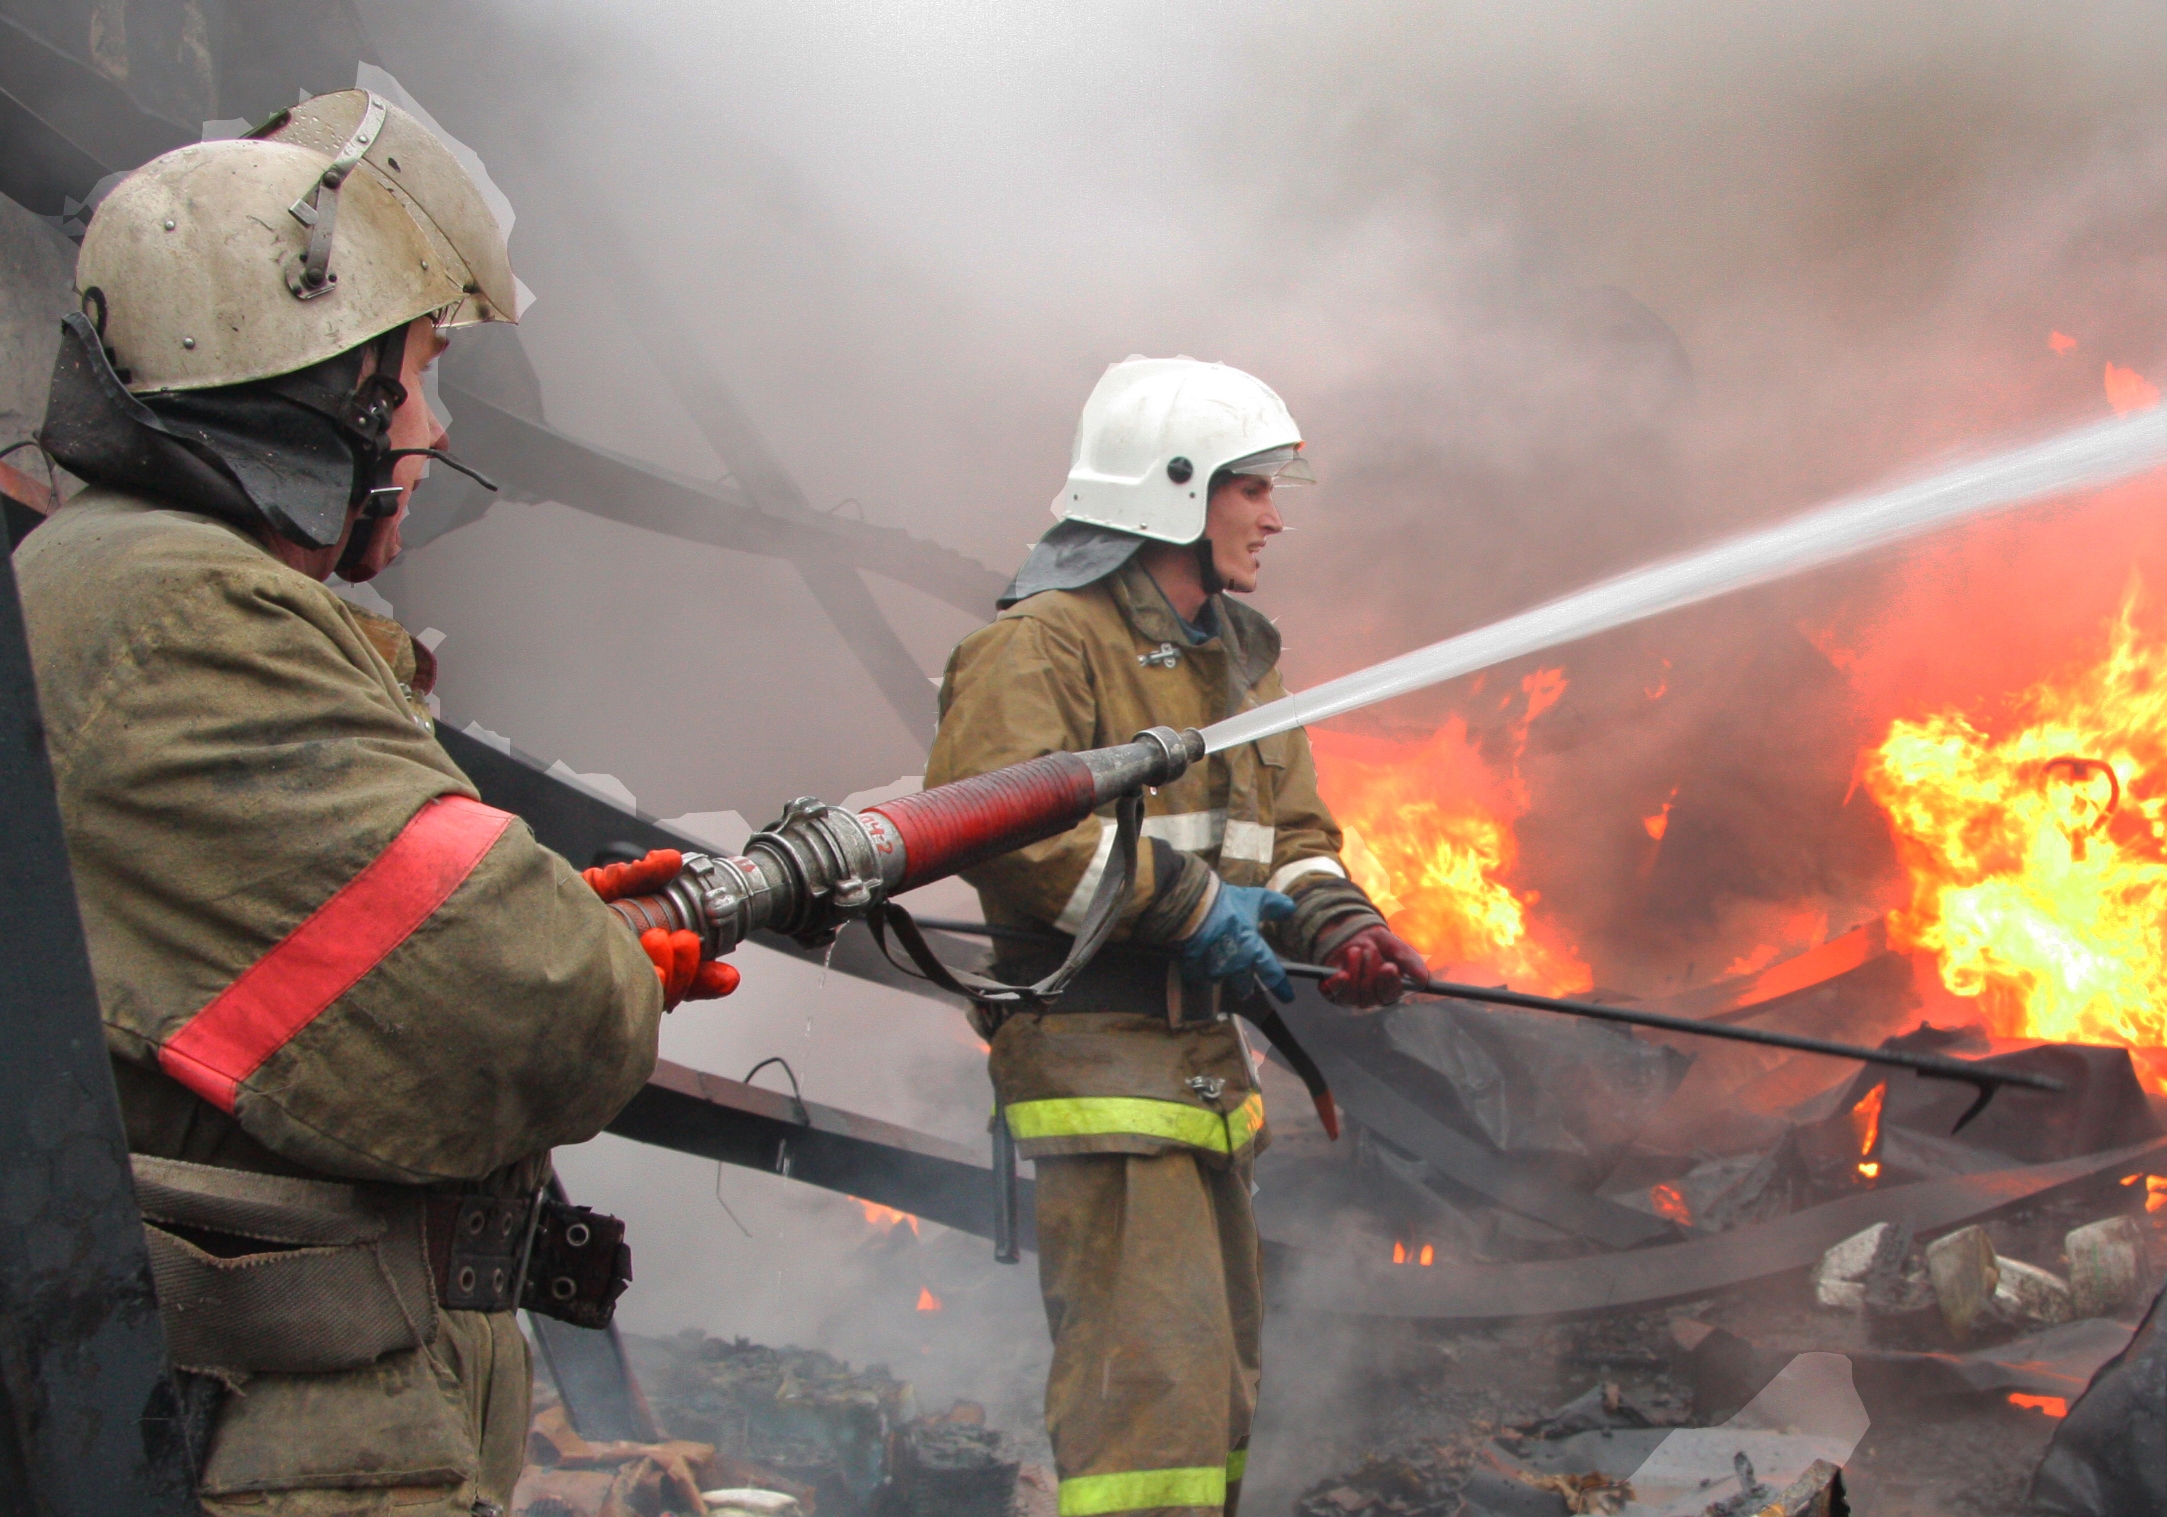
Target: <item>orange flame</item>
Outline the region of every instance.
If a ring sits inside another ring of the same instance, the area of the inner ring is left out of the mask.
[[[1642,827],[1651,839],[1660,842],[1666,834],[1672,808],[1678,793],[1678,787],[1674,786],[1656,812],[1641,818]]]
[[[2155,1213],[2167,1208],[2167,1177],[2148,1174],[2145,1178],[2147,1191],[2146,1207],[2147,1213]]]
[[[1420,1250],[1418,1258],[1418,1264],[1423,1267],[1429,1267],[1434,1264],[1435,1254],[1434,1246],[1425,1243]]]
[[[1878,1141],[1880,1124],[1887,1088],[1885,1082],[1875,1084],[1854,1106],[1849,1113],[1850,1123],[1858,1141],[1861,1160],[1856,1166],[1857,1172],[1863,1179],[1876,1179],[1880,1171],[1880,1163],[1871,1157]]]
[[[2104,386],[2106,397],[2117,415],[2126,415],[2133,411],[2151,409],[2159,404],[2160,390],[2135,370],[2109,362],[2105,365]]]
[[[869,1225],[886,1230],[900,1223],[907,1224],[915,1235],[919,1233],[919,1219],[911,1214],[860,1198],[851,1197],[853,1201],[862,1209]]]
[[[942,1302],[928,1288],[922,1287],[916,1303],[916,1311],[923,1313],[934,1313],[943,1310]]]
[[[2076,339],[2058,330],[2052,330],[2048,339],[2049,346],[2056,354],[2064,354],[2074,349],[2079,345]]]
[[[1866,762],[1863,784],[1887,814],[1912,885],[1910,904],[1891,916],[1892,941],[1936,954],[1941,979],[1950,993],[1976,998],[1994,1031],[2003,1035],[2148,1047],[2167,1045],[2167,1012],[2157,992],[2167,973],[2167,642],[2141,634],[2136,621],[2140,587],[2132,581],[2099,664],[2027,691],[2014,708],[2023,724],[1997,736],[1955,712],[1896,722]]]
[[[1400,936],[1424,949],[1433,968],[1486,973],[1516,985],[1562,994],[1590,989],[1593,977],[1572,946],[1530,915],[1540,895],[1510,885],[1517,854],[1512,823],[1528,806],[1515,764],[1501,775],[1479,751],[1462,718],[1454,716],[1425,741],[1410,743],[1325,731],[1312,732],[1321,790],[1346,834],[1342,855],[1355,882],[1363,886]],[[1510,729],[1516,745],[1524,747],[1527,724],[1561,697],[1567,685],[1561,670],[1543,670],[1524,679],[1525,713]]]
[[[2065,1398],[2048,1396],[2036,1396],[2019,1393],[2010,1393],[2007,1398],[2009,1403],[2018,1407],[2038,1410],[2048,1417],[2057,1419],[2067,1417],[2068,1405]]]
[[[1403,1242],[1395,1240],[1392,1255],[1392,1262],[1396,1265],[1407,1263],[1408,1253],[1407,1248]]]
[[[1689,1205],[1679,1190],[1667,1183],[1660,1183],[1651,1187],[1649,1194],[1651,1204],[1657,1214],[1682,1225],[1691,1225],[1693,1220]]]

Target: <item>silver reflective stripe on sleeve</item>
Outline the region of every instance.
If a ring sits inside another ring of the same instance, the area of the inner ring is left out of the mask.
[[[1201,853],[1219,846],[1228,828],[1225,809],[1212,810],[1147,816],[1142,823],[1142,836],[1161,839],[1182,852]]]
[[[1268,865],[1272,859],[1275,834],[1275,827],[1233,818],[1226,823],[1221,854],[1221,862],[1238,859]]]
[[[1283,892],[1297,879],[1313,873],[1325,873],[1347,879],[1346,870],[1337,859],[1327,856],[1314,856],[1293,861],[1271,875],[1267,888]]]
[[[1094,816],[1091,820],[1099,827],[1099,834],[1094,853],[1065,906],[1053,924],[1057,931],[1073,935],[1081,929],[1100,880],[1107,868],[1117,831]]]

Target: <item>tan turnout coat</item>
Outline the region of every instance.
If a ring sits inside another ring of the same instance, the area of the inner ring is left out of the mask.
[[[925,779],[930,786],[1043,755],[1122,743],[1149,726],[1201,727],[1285,693],[1276,666],[1280,639],[1268,619],[1223,595],[1215,598],[1219,635],[1192,645],[1148,572],[1134,562],[1086,588],[1033,594],[960,643],[948,664],[940,700],[941,721]],[[1154,1153],[1183,1148],[1229,1157],[1247,1150],[1263,1135],[1262,1103],[1235,1023],[1204,1020],[1174,1026],[1179,982],[1169,957],[1165,1001],[1092,1012],[1089,988],[1072,991],[1054,1014],[1012,1016],[994,1038],[991,1072],[1025,1156],[1102,1152]],[[1339,830],[1320,796],[1306,735],[1298,729],[1221,753],[1147,796],[1143,829],[1233,884],[1299,892],[1307,882],[1345,879]],[[1106,866],[1115,834],[1110,812],[967,872],[991,924],[1075,931]],[[1149,917],[1159,883],[1146,858],[1116,939]],[[1289,948],[1314,951],[1315,933]]]
[[[522,821],[483,809],[345,603],[230,525],[109,490],[91,489],[30,534],[15,559],[75,885],[132,1149],[139,1154],[272,1174],[360,1183],[357,1196],[394,1199],[430,1185],[528,1189],[553,1146],[592,1137],[653,1069],[661,1004],[655,974],[636,942],[567,863],[538,844]],[[427,1311],[427,1345],[355,1371],[320,1375],[236,1374],[204,1474],[204,1495],[316,1510],[309,1492],[367,1493],[411,1516],[504,1498],[524,1431],[527,1361],[510,1316]],[[385,859],[399,863],[405,895],[388,887]]]

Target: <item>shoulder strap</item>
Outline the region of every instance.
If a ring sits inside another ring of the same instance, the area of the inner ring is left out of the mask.
[[[887,900],[869,911],[866,920],[885,957],[908,973],[914,971],[896,960],[887,943],[890,930],[924,979],[998,1013],[1049,1008],[1107,941],[1133,891],[1144,799],[1140,792],[1123,797],[1116,804],[1115,835],[1110,855],[1080,927],[1062,964],[1046,977],[1029,986],[1014,986],[970,971],[955,969],[940,961],[909,912]]]

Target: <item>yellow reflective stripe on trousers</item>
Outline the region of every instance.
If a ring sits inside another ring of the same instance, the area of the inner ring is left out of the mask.
[[[1220,1154],[1236,1153],[1249,1144],[1264,1123],[1262,1093],[1252,1093],[1235,1112],[1222,1114],[1183,1103],[1132,1097],[1078,1097],[1043,1099],[1016,1103],[1006,1108],[1010,1130],[1017,1140],[1112,1136],[1143,1136],[1173,1141]]]
[[[1226,1481],[1230,1486],[1244,1479],[1249,1450],[1245,1447],[1231,1451],[1226,1464]]]
[[[1161,1470],[1124,1472],[1060,1480],[1058,1494],[1059,1517],[1085,1517],[1165,1507],[1221,1507],[1225,1502],[1227,1478],[1225,1470],[1217,1466]]]

